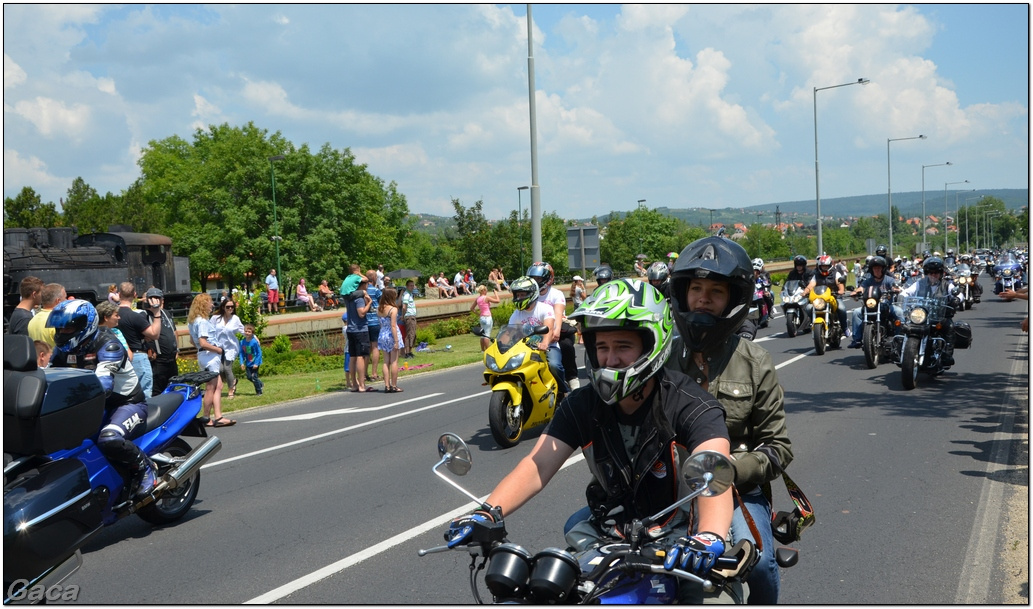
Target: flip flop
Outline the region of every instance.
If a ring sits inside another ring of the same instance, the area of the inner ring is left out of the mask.
[[[365,392],[375,392],[378,390],[372,387],[367,387],[365,390]]]
[[[206,425],[209,427],[225,427],[235,425],[237,421],[223,417],[218,418]]]

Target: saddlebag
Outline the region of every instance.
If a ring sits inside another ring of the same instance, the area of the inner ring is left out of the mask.
[[[64,561],[83,545],[88,537],[102,527],[101,510],[105,502],[92,492],[87,469],[79,459],[64,459],[44,463],[19,475],[4,486],[4,581],[26,580],[30,582],[50,568]]]
[[[973,336],[971,327],[969,323],[961,321],[957,321],[955,324],[955,339],[954,344],[956,348],[966,349],[970,347],[972,342]]]

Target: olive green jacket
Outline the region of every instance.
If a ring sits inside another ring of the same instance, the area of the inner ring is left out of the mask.
[[[748,492],[777,478],[793,459],[791,445],[787,432],[782,390],[769,353],[761,346],[733,335],[716,348],[704,353],[710,372],[708,390],[724,406],[736,473],[735,484],[740,492]],[[673,343],[671,355],[666,366],[683,372],[701,385],[706,380],[685,347],[680,336]]]

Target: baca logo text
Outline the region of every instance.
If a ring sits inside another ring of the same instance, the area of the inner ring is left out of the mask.
[[[7,598],[13,601],[28,601],[34,603],[38,603],[45,600],[52,602],[60,600],[65,601],[76,601],[79,593],[79,586],[75,585],[64,586],[60,585],[53,585],[48,587],[38,584],[31,587],[26,587],[29,582],[23,578],[10,583],[7,590]]]

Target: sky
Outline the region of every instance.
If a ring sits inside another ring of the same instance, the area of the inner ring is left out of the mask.
[[[532,6],[538,190],[542,211],[576,219],[645,207],[723,208],[815,199],[815,95],[821,198],[922,190],[923,171],[926,190],[966,188],[1029,188],[1029,9],[1026,4],[644,5],[545,4]],[[4,4],[4,197],[15,197],[26,185],[56,204],[79,176],[101,193],[122,191],[140,176],[137,160],[150,142],[177,135],[191,142],[195,131],[215,124],[254,124],[299,146],[347,148],[384,183],[395,182],[412,212],[453,216],[452,198],[469,207],[480,200],[489,220],[529,206],[532,177],[528,73],[527,5],[393,4],[104,5]],[[887,139],[927,137],[891,142],[888,177]],[[863,77],[869,84],[837,87]]]

